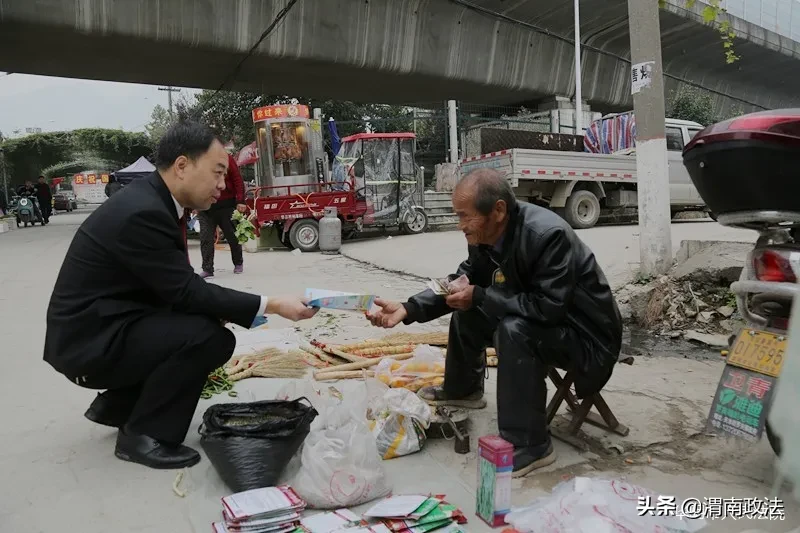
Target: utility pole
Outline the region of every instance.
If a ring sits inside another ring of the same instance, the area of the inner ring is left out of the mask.
[[[166,87],[159,87],[158,90],[161,91],[168,91],[168,108],[170,119],[173,119],[173,107],[172,92],[180,92],[180,88],[175,88],[171,86]]]
[[[582,135],[582,88],[581,65],[580,8],[580,0],[574,0],[574,21],[575,59],[575,135]]]
[[[450,100],[447,102],[448,110],[448,121],[449,143],[449,149],[450,163],[454,164],[458,164],[458,136],[457,125],[456,100]]]
[[[8,189],[6,168],[6,164],[4,152],[3,148],[0,148],[0,168],[2,171],[3,184],[3,188],[5,199],[5,205],[8,209],[9,200],[8,193]]]
[[[667,273],[672,263],[670,197],[665,129],[665,108],[658,3],[652,0],[628,0],[630,44],[631,50],[631,91],[633,96],[636,125],[636,157],[641,274],[645,276],[652,276]]]

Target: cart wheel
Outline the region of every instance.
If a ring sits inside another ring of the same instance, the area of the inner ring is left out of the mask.
[[[305,252],[311,252],[316,250],[319,242],[319,225],[317,221],[313,219],[305,219],[297,222],[291,227],[289,238],[293,247]]]
[[[408,221],[400,225],[400,229],[403,234],[419,234],[424,232],[428,226],[428,218],[425,212],[421,209],[417,208],[412,211],[408,218]]]

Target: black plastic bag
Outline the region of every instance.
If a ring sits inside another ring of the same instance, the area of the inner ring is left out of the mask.
[[[301,402],[304,398],[292,401],[273,400],[245,403],[229,403],[213,405],[207,409],[203,416],[203,421],[199,428],[201,446],[223,481],[235,492],[276,485],[282,473],[309,433],[311,423],[318,414],[314,408]]]

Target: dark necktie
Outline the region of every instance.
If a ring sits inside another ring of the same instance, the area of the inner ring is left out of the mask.
[[[187,225],[191,210],[187,209],[184,209],[183,216],[179,220],[179,224],[181,228],[182,235],[187,257],[187,262],[191,263],[188,250]]]

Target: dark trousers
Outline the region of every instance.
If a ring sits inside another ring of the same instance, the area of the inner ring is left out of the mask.
[[[201,229],[200,234],[202,262],[202,270],[211,274],[214,274],[214,255],[215,251],[214,244],[217,226],[221,229],[230,248],[231,256],[234,266],[243,265],[242,247],[239,243],[235,235],[235,231],[231,217],[235,208],[219,208],[213,210],[205,211],[198,213]]]
[[[49,221],[49,219],[52,213],[52,199],[43,198],[39,198],[38,201],[40,208],[41,214],[43,219],[47,224]]]
[[[449,397],[460,398],[482,389],[486,363],[485,348],[493,344],[498,353],[497,390],[498,425],[501,437],[518,448],[539,445],[549,439],[546,410],[546,374],[548,366],[567,368],[585,359],[585,348],[576,331],[569,327],[545,327],[518,316],[508,316],[501,320],[489,318],[480,309],[453,312],[451,321],[445,371],[444,389]]]
[[[81,385],[94,389],[108,389],[103,394],[116,412],[129,413],[126,427],[129,431],[172,443],[181,443],[185,438],[208,374],[229,361],[235,346],[235,338],[232,332],[222,326],[218,320],[206,316],[163,312],[141,318],[128,325],[123,332],[121,341],[122,351],[114,367],[101,375],[88,377]]]

